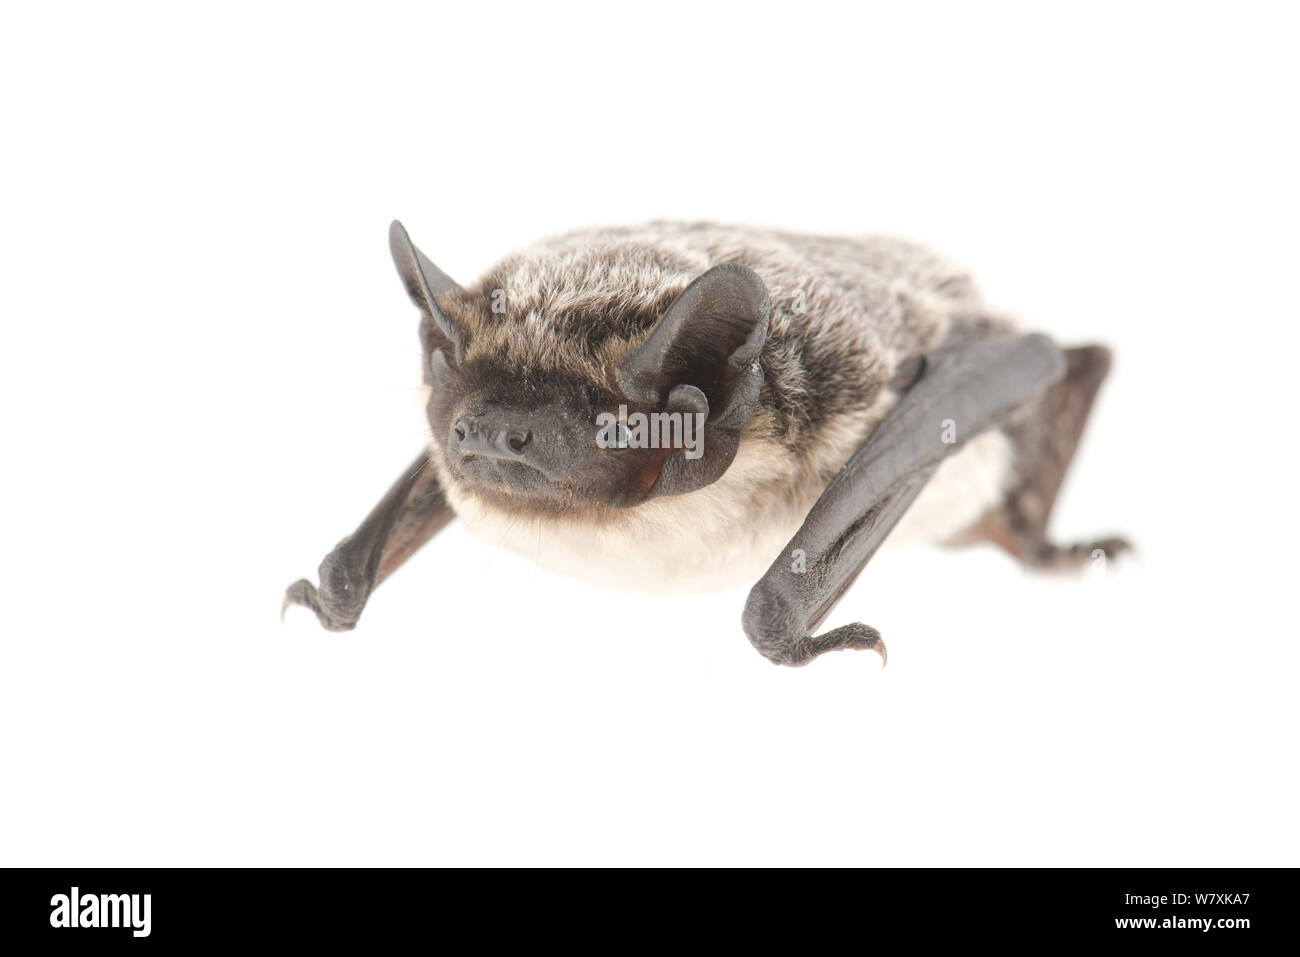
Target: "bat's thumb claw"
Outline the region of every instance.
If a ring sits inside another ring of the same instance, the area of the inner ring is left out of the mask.
[[[888,656],[886,644],[877,629],[860,623],[846,627],[854,629],[852,638],[846,647],[876,651],[882,659],[882,668],[887,666]]]
[[[280,619],[283,624],[288,608],[292,605],[301,605],[312,609],[319,616],[320,612],[318,595],[316,587],[309,581],[305,579],[301,579],[288,587],[283,600],[280,613]]]
[[[862,623],[854,623],[834,630],[823,638],[836,640],[839,647],[849,649],[874,651],[880,655],[882,662],[882,668],[886,666],[888,658],[886,646],[878,630]]]
[[[887,650],[878,630],[862,623],[852,623],[834,629],[822,635],[805,637],[799,643],[794,656],[781,663],[801,665],[826,652],[843,649],[858,650],[873,650],[881,656],[883,667],[887,662]]]

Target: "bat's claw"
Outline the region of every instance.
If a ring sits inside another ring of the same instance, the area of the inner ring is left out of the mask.
[[[877,652],[882,660],[882,667],[887,666],[887,648],[878,630],[862,623],[853,623],[832,630],[820,636],[807,638],[813,658],[827,651],[842,649],[861,650],[871,650]]]
[[[316,587],[308,579],[301,579],[288,587],[283,600],[280,615],[281,621],[284,622],[287,610],[293,605],[300,605],[312,609],[320,617],[319,599]]]

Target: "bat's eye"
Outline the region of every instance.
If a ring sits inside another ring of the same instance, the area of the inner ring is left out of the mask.
[[[606,426],[603,426],[597,436],[597,446],[607,453],[618,454],[627,450],[630,446],[630,435],[623,421],[616,421]]]

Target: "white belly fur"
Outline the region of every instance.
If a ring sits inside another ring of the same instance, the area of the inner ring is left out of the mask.
[[[891,544],[902,544],[920,541],[943,542],[974,525],[990,510],[1003,502],[1012,475],[1016,450],[1010,438],[999,429],[975,437],[942,464],[887,540]]]
[[[450,503],[472,535],[490,544],[508,547],[547,567],[613,588],[637,591],[704,591],[758,579],[798,527],[808,507],[771,494],[771,474],[763,448],[742,449],[720,481],[688,495],[660,498],[621,513],[603,527],[566,521],[561,518],[513,518],[463,495],[454,485],[444,484]],[[764,515],[755,514],[755,504],[768,500]]]
[[[798,528],[816,496],[772,496],[764,449],[742,450],[720,482],[689,495],[652,500],[602,528],[550,518],[514,519],[447,489],[452,506],[474,536],[490,544],[510,548],[547,567],[609,587],[638,591],[700,591],[754,582],[766,571]],[[976,437],[944,462],[890,537],[888,542],[944,541],[973,525],[990,509],[1002,503],[1014,460],[1015,448],[1005,434],[995,430]]]

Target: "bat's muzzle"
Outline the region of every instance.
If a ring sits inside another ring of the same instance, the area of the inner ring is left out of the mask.
[[[453,424],[448,441],[449,453],[461,455],[479,455],[511,461],[527,461],[535,450],[532,429],[518,425],[494,423],[470,417],[462,417]]]

